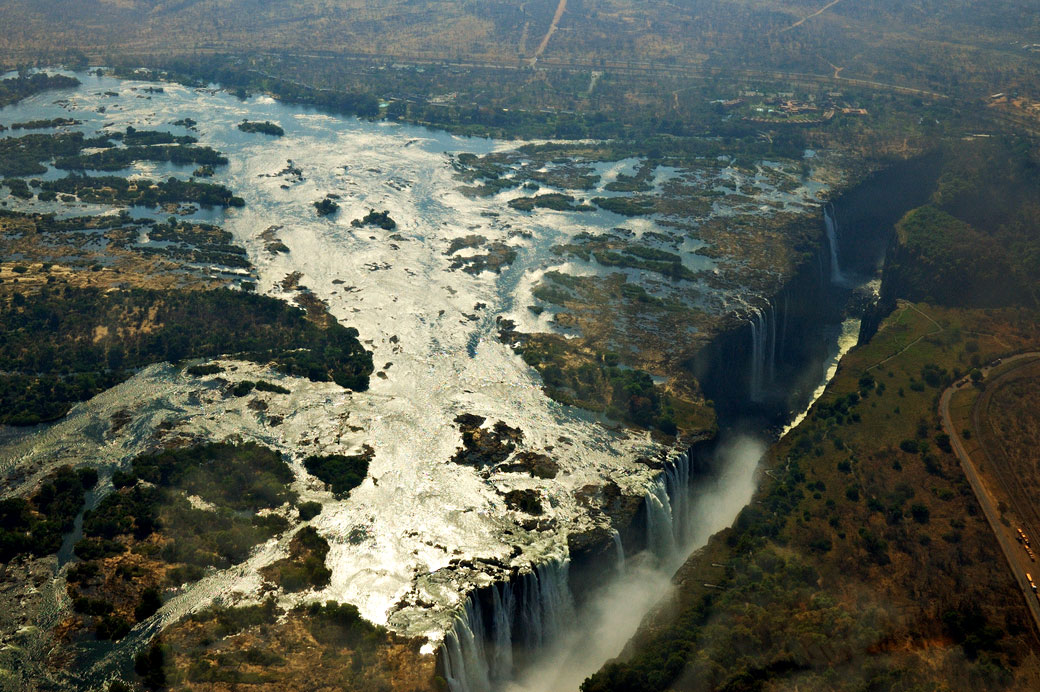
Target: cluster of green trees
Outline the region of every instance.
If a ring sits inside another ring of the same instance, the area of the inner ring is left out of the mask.
[[[969,306],[993,307],[1017,303],[1031,293],[1022,277],[1016,272],[1006,248],[995,239],[980,232],[948,213],[929,205],[910,211],[898,224],[900,244],[887,267],[888,277],[898,283],[901,296],[914,301]]]
[[[262,570],[263,576],[277,585],[287,592],[296,592],[312,588],[322,588],[330,582],[332,572],[326,565],[326,557],[329,551],[329,544],[317,531],[313,526],[307,526],[298,531],[290,542],[289,557],[277,561]]]
[[[511,200],[507,203],[512,208],[523,211],[532,211],[536,208],[545,208],[560,211],[590,211],[595,208],[586,204],[574,204],[575,200],[574,196],[558,193],[547,193],[528,197],[519,197]]]
[[[55,168],[66,170],[84,170],[115,171],[123,169],[138,161],[169,162],[178,165],[199,165],[216,166],[228,164],[227,158],[211,148],[178,144],[161,146],[142,146],[134,145],[121,148],[113,148],[98,152],[59,158],[54,161]]]
[[[55,553],[60,547],[64,536],[72,529],[75,518],[83,507],[86,493],[96,485],[98,477],[94,469],[73,469],[69,466],[64,466],[48,476],[37,491],[30,498],[14,497],[0,501],[0,562],[6,563],[18,555],[46,555]]]
[[[117,471],[112,478],[115,489],[83,517],[83,538],[75,545],[75,553],[82,561],[69,571],[69,589],[76,611],[89,617],[98,639],[119,639],[130,631],[131,623],[114,612],[114,600],[124,600],[128,594],[111,592],[97,560],[113,555],[119,555],[157,533],[162,534],[161,549],[145,553],[178,568],[169,572],[174,580],[189,574],[179,567],[188,566],[191,578],[199,578],[202,568],[212,566],[225,567],[245,560],[253,546],[288,528],[288,521],[279,515],[257,516],[257,511],[276,508],[297,498],[287,485],[293,480],[292,471],[278,453],[253,443],[234,444],[224,443],[177,449],[134,458],[129,471]],[[144,588],[135,596],[134,617],[138,622],[152,615],[163,603],[157,587]],[[185,497],[191,494],[199,497],[212,508],[195,508]]]
[[[313,204],[319,216],[329,216],[337,212],[340,206],[331,197],[326,197],[321,200],[315,201]]]
[[[332,321],[326,328],[307,320],[304,312],[277,299],[223,289],[214,291],[168,291],[136,290],[105,293],[92,289],[66,288],[60,291],[45,290],[26,299],[19,294],[10,303],[0,306],[0,372],[0,424],[29,425],[63,416],[74,402],[82,401],[128,378],[130,370],[157,362],[234,355],[239,358],[273,364],[284,373],[320,381],[333,381],[352,390],[366,390],[373,367],[371,355],[357,340],[357,331]]]
[[[86,176],[70,175],[65,178],[53,181],[43,181],[42,188],[47,191],[78,196],[82,201],[103,204],[123,204],[137,206],[154,207],[167,203],[195,202],[203,206],[244,207],[244,200],[232,194],[231,190],[222,185],[193,181],[182,181],[172,177],[165,181],[156,182],[146,179],[136,179],[132,181],[117,176]]]
[[[304,461],[304,465],[307,471],[325,483],[334,494],[340,498],[346,497],[352,489],[360,485],[367,475],[369,463],[375,452],[367,445],[362,453],[354,455],[314,455],[307,457]]]
[[[106,148],[111,146],[111,141],[105,136],[88,138],[82,132],[36,134],[0,139],[0,175],[9,176],[18,176],[41,175],[48,169],[41,163],[59,157],[69,157],[78,155],[85,148]]]
[[[380,212],[371,209],[363,218],[351,220],[351,226],[358,228],[370,225],[378,227],[388,231],[396,228],[397,224],[389,215],[387,210]]]
[[[889,255],[884,278],[887,292],[912,300],[964,307],[994,307],[1016,305],[1035,307],[1040,303],[1040,237],[1034,232],[1040,222],[1040,154],[1029,140],[1005,137],[956,143],[945,149],[941,174],[929,204],[910,211],[897,225],[899,244]]]
[[[293,481],[292,471],[277,452],[251,442],[239,444],[211,444],[183,449],[168,450],[152,455],[139,456],[132,461],[130,474],[113,478],[120,481],[118,485],[128,486],[139,479],[160,487],[175,487],[202,498],[208,502],[242,511],[276,507],[295,498],[286,486]]]
[[[657,387],[649,373],[637,369],[622,367],[616,354],[600,354],[596,360],[585,360],[576,365],[568,358],[565,346],[555,341],[550,340],[521,346],[521,354],[526,363],[537,369],[542,376],[548,395],[555,400],[595,411],[602,411],[613,419],[674,435],[678,431],[673,401]]]
[[[238,129],[244,132],[251,133],[260,133],[280,137],[285,134],[284,129],[278,125],[267,121],[262,122],[248,121],[244,121],[238,125]]]
[[[108,133],[88,138],[82,132],[34,134],[0,140],[0,176],[24,176],[44,174],[47,169],[44,163],[53,159],[55,167],[64,170],[89,170],[112,171],[121,170],[138,161],[169,162],[178,165],[218,166],[227,164],[227,158],[209,147],[194,146],[197,140],[190,136],[178,136],[159,131],[137,130],[130,126],[125,133]],[[44,123],[67,124],[74,121],[58,119],[51,121],[37,121],[15,125],[43,127]],[[115,147],[112,140],[122,140],[125,147]],[[81,153],[87,148],[103,150],[88,154]],[[208,204],[222,204],[218,199],[212,199]]]
[[[596,205],[603,209],[625,216],[638,216],[653,213],[654,209],[654,203],[652,198],[646,197],[626,197],[597,197],[592,200]]]
[[[72,118],[58,117],[59,118],[34,120],[23,122],[16,122],[11,125],[11,130],[28,129],[43,129],[73,126],[81,124],[78,120]]]
[[[138,130],[132,126],[127,126],[125,133],[115,132],[107,135],[112,139],[121,140],[126,147],[136,146],[177,145],[189,145],[198,143],[197,138],[189,135],[175,135],[166,131],[144,130]]]
[[[78,79],[61,75],[50,75],[42,72],[30,75],[22,75],[0,81],[0,107],[11,105],[25,98],[44,91],[55,89],[75,88],[81,84]]]

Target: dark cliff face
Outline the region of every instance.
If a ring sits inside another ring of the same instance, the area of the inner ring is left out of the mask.
[[[818,376],[811,364],[824,362],[832,335],[828,331],[841,322],[850,290],[831,285],[828,249],[821,244],[798,268],[790,281],[754,314],[735,317],[731,326],[697,354],[690,366],[707,397],[714,403],[721,425],[746,417],[759,417],[778,422],[786,416],[794,399],[809,381],[816,382]]]
[[[895,225],[906,212],[927,202],[933,191],[942,166],[942,154],[932,153],[904,161],[895,162],[872,174],[861,182],[842,192],[831,201],[831,209],[837,223],[839,236],[838,257],[843,270],[864,276],[873,276],[879,271],[895,233]]]
[[[818,381],[834,330],[850,310],[863,311],[863,307],[850,307],[851,289],[832,284],[831,256],[821,211],[819,245],[775,296],[758,306],[759,314],[744,315],[697,354],[691,366],[707,397],[714,402],[721,424],[748,416],[764,417],[768,421],[780,422],[788,413],[797,398]],[[862,279],[876,276],[896,238],[895,224],[910,210],[929,201],[943,162],[940,154],[931,154],[891,164],[837,195],[826,208],[836,223],[837,257],[843,276]],[[885,295],[880,304],[867,307],[864,312],[865,328],[869,333],[894,304],[894,299]]]

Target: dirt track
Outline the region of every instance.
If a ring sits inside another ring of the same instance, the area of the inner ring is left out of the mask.
[[[1025,501],[1015,481],[1014,469],[1005,468],[1002,450],[990,450],[987,446],[975,444],[969,452],[969,446],[956,428],[950,412],[951,399],[958,390],[972,386],[969,377],[964,377],[945,390],[940,399],[939,410],[944,428],[950,437],[951,445],[979,502],[1012,572],[1021,589],[1038,631],[1040,633],[1040,599],[1033,591],[1025,575],[1031,574],[1034,581],[1040,581],[1040,565],[1017,540],[1017,528],[1021,528],[1031,538],[1034,549],[1040,548],[1040,515],[1029,501],[1020,510],[1018,506]],[[973,407],[972,416],[974,431],[973,438],[979,440],[980,414],[984,414],[990,395],[1004,382],[1016,375],[1024,367],[1037,364],[1040,353],[1025,353],[1005,359],[1001,368],[1015,361],[1016,367],[1004,371],[987,384],[987,391],[980,395]],[[1001,500],[1006,501],[1020,520],[1021,526],[1007,526],[1001,521],[998,509]],[[993,368],[986,367],[984,374]]]

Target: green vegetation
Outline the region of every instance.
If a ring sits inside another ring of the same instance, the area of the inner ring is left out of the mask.
[[[330,319],[324,327],[307,320],[304,312],[273,298],[226,290],[192,292],[137,290],[104,293],[93,289],[66,288],[60,291],[45,291],[27,298],[22,297],[0,306],[6,336],[0,344],[0,424],[30,425],[64,416],[69,407],[127,379],[130,370],[157,362],[228,355],[257,362],[272,364],[283,373],[319,381],[331,381],[354,390],[366,390],[372,369],[371,354],[358,343],[356,330],[342,326]]]
[[[0,107],[6,107],[35,94],[54,89],[71,89],[81,84],[78,79],[61,75],[49,75],[45,73],[37,73],[30,75],[22,75],[0,81]]]
[[[574,242],[552,248],[555,253],[574,255],[586,261],[593,259],[600,264],[606,266],[635,268],[656,273],[675,281],[694,281],[698,278],[696,273],[683,266],[681,257],[677,254],[644,245],[631,244],[610,235],[594,236],[584,234],[576,237]],[[539,289],[543,293],[552,291],[552,287],[546,287],[543,283],[536,291],[536,298]],[[639,286],[633,285],[630,290],[641,290]]]
[[[963,305],[980,306],[997,306],[1016,302],[1027,293],[1024,281],[1017,277],[1005,248],[994,239],[976,231],[967,224],[932,206],[925,206],[909,212],[898,224],[900,246],[898,264],[894,262],[888,267],[889,275],[899,273],[900,294],[911,300],[938,302],[952,299]]]
[[[255,389],[258,391],[281,394],[287,394],[291,393],[289,389],[276,384],[261,380],[255,383]]]
[[[254,546],[289,528],[286,518],[268,512],[296,499],[287,486],[294,474],[278,453],[253,443],[234,444],[224,443],[185,448],[134,458],[129,472],[117,471],[113,478],[115,489],[83,517],[83,538],[75,545],[75,554],[83,561],[73,566],[68,573],[67,588],[76,612],[84,616],[84,625],[93,628],[97,639],[119,639],[129,631],[132,622],[147,619],[162,606],[161,581],[173,586],[199,579],[207,567],[225,568],[245,560]]]
[[[215,630],[214,634],[222,637],[235,634],[252,627],[273,623],[282,611],[277,606],[274,598],[268,598],[261,604],[248,606],[230,607],[212,606],[192,615],[188,618],[191,622],[210,626]]]
[[[244,561],[256,545],[287,529],[290,523],[279,513],[271,512],[296,501],[296,495],[288,487],[295,475],[278,453],[252,442],[236,444],[228,442],[172,449],[132,459],[129,470],[117,470],[112,477],[114,490],[83,515],[82,538],[75,546],[75,554],[83,561],[70,570],[66,587],[77,611],[84,616],[84,625],[93,628],[97,639],[119,639],[129,631],[132,622],[147,619],[162,606],[161,586],[175,586],[199,579],[208,567],[225,568]]]
[[[235,445],[225,443],[165,451],[154,455],[139,456],[132,461],[132,473],[135,478],[162,487],[175,487],[191,495],[197,495],[207,502],[237,510],[255,510],[276,507],[293,499],[293,494],[285,488],[294,479],[291,470],[278,453],[249,442]]]
[[[307,501],[299,504],[298,507],[298,514],[301,521],[308,521],[319,515],[322,510],[322,503],[315,501]]]
[[[57,117],[59,118],[34,120],[30,121],[14,123],[10,126],[12,130],[27,129],[44,129],[75,126],[82,123],[78,120],[71,118]]]
[[[244,206],[244,200],[232,194],[230,190],[222,185],[198,182],[193,180],[185,182],[172,177],[165,181],[156,182],[145,179],[128,180],[124,178],[112,176],[83,176],[71,175],[65,178],[53,181],[43,181],[42,189],[62,194],[76,195],[81,201],[94,203],[154,207],[167,203],[194,202],[204,206],[237,207]]]
[[[175,135],[169,132],[149,130],[138,130],[128,125],[124,133],[114,132],[107,135],[113,139],[121,140],[126,147],[146,147],[158,145],[176,145],[181,146],[194,144],[198,141],[195,137],[188,135]]]
[[[284,136],[284,129],[280,126],[267,121],[263,122],[244,121],[237,126],[239,130],[249,133],[260,133],[278,137]]]
[[[178,165],[197,165],[215,166],[228,164],[228,159],[209,147],[176,144],[159,146],[128,146],[124,148],[114,148],[94,153],[60,158],[56,159],[54,163],[56,168],[64,170],[83,170],[116,171],[127,168],[132,164],[139,161],[168,162]]]
[[[594,359],[575,360],[566,345],[557,339],[530,339],[518,349],[525,362],[538,370],[543,380],[547,394],[557,401],[604,413],[610,418],[649,429],[653,428],[674,436],[680,427],[686,428],[693,414],[689,405],[655,385],[650,373],[620,366],[616,354],[600,354]]]
[[[12,195],[21,199],[28,200],[33,198],[33,193],[27,182],[19,178],[4,178],[1,182],[8,187]]]
[[[327,197],[321,200],[313,202],[313,205],[320,216],[328,216],[333,214],[338,211],[339,205],[332,198]]]
[[[312,635],[321,643],[332,643],[353,648],[373,648],[388,634],[384,628],[371,624],[361,617],[356,607],[350,604],[328,601],[324,604],[312,603],[299,609],[310,617],[310,627]]]
[[[18,137],[0,139],[0,176],[18,176],[41,175],[48,169],[41,163],[59,157],[68,157],[77,156],[84,148],[106,148],[112,146],[107,136],[88,138],[81,132],[69,133],[31,134]]]
[[[625,216],[635,216],[646,215],[654,212],[654,203],[651,198],[641,197],[629,197],[611,197],[607,198],[599,197],[593,198],[592,202],[601,208]]]
[[[971,367],[973,353],[995,354],[1027,345],[1039,336],[1034,314],[1018,310],[966,312],[920,305],[898,310],[868,344],[853,351],[807,419],[767,453],[768,479],[734,524],[679,570],[679,593],[653,625],[636,635],[634,656],[609,664],[583,684],[582,691],[686,689],[676,680],[695,681],[705,689],[932,689],[936,683],[959,688],[1016,689],[1016,667],[1032,648],[1029,619],[1019,600],[1005,597],[1017,589],[1007,571],[992,569],[1001,557],[955,457],[928,444],[940,428],[935,400],[942,387]],[[940,673],[927,664],[940,656],[945,662]],[[918,390],[909,386],[925,373],[929,376]],[[920,607],[920,596],[927,593],[930,606]]]
[[[575,200],[574,196],[557,193],[547,193],[529,197],[520,197],[509,200],[508,205],[513,208],[524,211],[531,211],[536,208],[543,208],[561,211],[589,211],[594,208],[586,204],[574,204]]]
[[[1040,220],[1040,152],[1023,139],[995,138],[991,140],[953,143],[946,148],[942,170],[930,204],[911,211],[897,224],[899,245],[890,253],[884,277],[886,295],[967,307],[992,307],[1012,305],[1037,306],[1040,300],[1040,240],[1033,231]]]
[[[68,267],[90,267],[96,264],[98,255],[91,252],[69,254],[67,248],[82,248],[85,243],[93,241],[104,246],[106,258],[131,264],[129,253],[140,259],[159,257],[171,260],[178,265],[191,264],[215,265],[247,269],[251,267],[244,249],[232,243],[232,235],[218,226],[177,220],[172,217],[165,223],[149,219],[133,219],[124,209],[119,214],[63,218],[53,214],[34,214],[11,212],[0,209],[0,223],[10,232],[31,235],[42,241],[38,247],[41,262],[55,258]],[[39,193],[40,201],[53,200],[57,193],[44,191]],[[23,186],[30,196],[31,191],[23,180],[9,179],[10,183]],[[149,239],[166,241],[161,245],[141,242],[145,234]]]
[[[425,657],[422,666],[415,665],[419,644],[405,641],[362,619],[354,606],[334,602],[303,604],[287,611],[278,608],[273,597],[258,605],[236,607],[214,606],[190,616],[163,632],[137,659],[136,672],[148,686],[217,686],[260,685],[274,689],[295,689],[304,678],[309,688],[354,690],[429,689],[433,671],[432,657]]]
[[[352,489],[360,485],[367,475],[369,463],[374,455],[374,450],[366,445],[361,454],[351,455],[332,455],[322,456],[314,455],[307,457],[304,461],[304,465],[307,471],[325,483],[328,488],[339,498],[346,497]]]
[[[351,221],[351,226],[359,228],[366,226],[375,226],[387,230],[394,230],[398,224],[389,216],[389,212],[385,210],[381,212],[371,210],[361,219],[355,219]]]
[[[74,470],[68,466],[63,466],[45,478],[37,491],[28,499],[17,497],[0,500],[0,562],[6,563],[19,555],[45,555],[55,553],[60,548],[64,535],[71,531],[74,520],[83,507],[85,496],[97,483],[97,472],[91,468]]]
[[[326,567],[325,560],[329,550],[329,543],[311,526],[306,526],[298,531],[290,542],[288,557],[277,561],[261,570],[263,576],[286,592],[295,592],[313,588],[321,588],[328,585],[331,577],[331,570]]]

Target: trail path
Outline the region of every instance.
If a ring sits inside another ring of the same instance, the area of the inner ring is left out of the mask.
[[[912,303],[901,300],[899,300],[900,307],[904,309],[913,309],[931,322],[935,326],[935,330],[921,336],[908,344],[902,349],[896,353],[868,367],[867,372],[882,365],[901,355],[925,338],[939,333],[943,331],[943,327],[930,316],[925,313]]]
[[[815,17],[820,15],[832,7],[838,4],[842,0],[831,0],[833,1],[814,13],[802,18],[793,24],[779,31],[778,33],[784,33],[794,29],[803,24],[807,21]]]
[[[999,499],[981,476],[975,461],[967,450],[965,442],[954,424],[950,411],[951,398],[958,389],[971,386],[970,378],[966,376],[945,390],[940,399],[939,410],[944,428],[949,436],[952,448],[961,463],[962,468],[1004,555],[1015,579],[1023,593],[1028,608],[1036,626],[1040,631],[1040,598],[1033,592],[1026,575],[1032,573],[1034,580],[1040,577],[1038,566],[1016,542],[1013,528],[1001,522],[999,509]],[[995,381],[987,383],[987,392],[993,391],[1007,378],[1022,366],[1035,362],[1040,353],[1026,353],[1004,359],[1004,365],[1014,361],[1022,361],[1016,368],[1004,371]],[[1035,537],[1040,527],[1026,521],[1033,517],[1028,514],[1020,518],[1031,537]],[[985,447],[980,448],[991,470],[1000,476],[1000,469]],[[973,412],[973,426],[977,428],[973,437],[978,438],[978,411],[985,394],[976,403]],[[1007,485],[1006,470],[1001,485]],[[1014,506],[1016,497],[1008,497]],[[987,367],[982,370],[987,374],[991,367]],[[1002,489],[1007,493],[1011,490],[1006,487]]]
[[[548,30],[540,43],[531,59],[532,68],[546,48],[552,36],[555,32],[566,8],[567,0],[560,0],[560,1]]]

